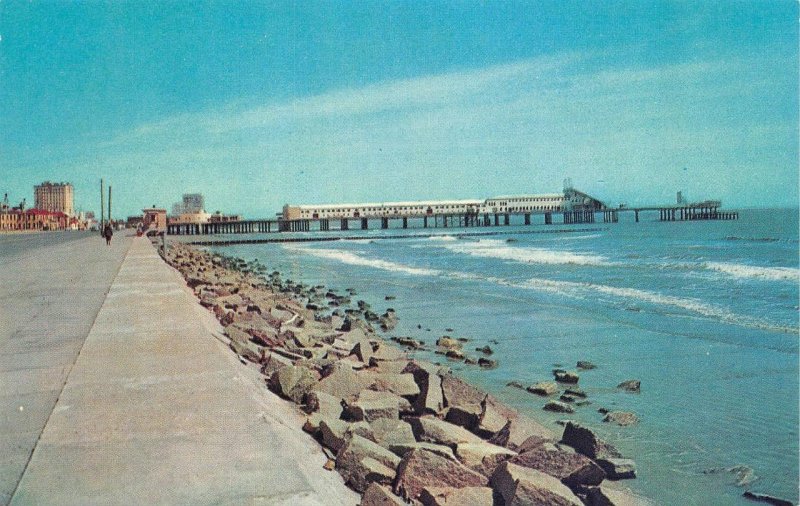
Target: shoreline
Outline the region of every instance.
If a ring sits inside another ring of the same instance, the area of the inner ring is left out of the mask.
[[[443,504],[445,500],[478,504],[493,504],[523,500],[534,490],[562,504],[653,504],[648,500],[622,488],[617,479],[635,477],[635,465],[587,428],[568,421],[563,434],[556,434],[538,422],[519,413],[454,375],[447,365],[437,365],[410,357],[404,348],[416,348],[418,344],[398,338],[392,344],[375,331],[372,324],[390,332],[396,317],[391,309],[379,317],[361,300],[355,309],[352,293],[340,295],[323,286],[307,287],[282,281],[277,271],[267,275],[264,267],[199,250],[181,243],[171,243],[166,256],[166,261],[180,272],[202,304],[220,320],[230,341],[230,346],[244,364],[259,367],[270,390],[293,401],[306,416],[305,430],[317,439],[330,458],[325,468],[338,470],[350,487],[364,495],[363,504],[405,500],[427,504]],[[439,352],[458,357],[457,340],[441,338]],[[490,358],[483,364],[492,367]]]

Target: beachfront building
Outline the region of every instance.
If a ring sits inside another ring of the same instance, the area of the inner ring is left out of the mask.
[[[65,213],[68,216],[74,216],[74,191],[73,186],[69,183],[53,183],[46,181],[41,184],[34,186],[34,208],[45,211]]]
[[[166,209],[153,207],[148,209],[143,209],[143,215],[142,226],[145,231],[151,229],[159,231],[165,231],[168,225],[167,218],[167,213]]]
[[[0,231],[6,232],[13,231],[47,231],[64,230],[72,226],[72,221],[64,212],[56,212],[39,209],[31,209],[23,210],[16,208],[5,208],[0,211]]]
[[[439,215],[468,215],[522,213],[545,213],[583,210],[590,211],[607,209],[602,202],[582,192],[569,188],[562,193],[503,196],[486,199],[396,202],[319,205],[284,205],[282,215],[283,220],[366,218],[419,217]]]

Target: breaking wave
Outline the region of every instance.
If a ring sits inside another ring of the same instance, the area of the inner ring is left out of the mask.
[[[737,278],[750,279],[759,279],[767,281],[789,281],[796,282],[800,281],[800,270],[796,268],[782,267],[764,267],[730,263],[716,262],[707,262],[704,266],[708,269],[720,272]]]
[[[482,240],[478,242],[458,243],[452,244],[448,243],[441,246],[450,251],[477,257],[490,258],[532,264],[561,264],[584,265],[611,265],[606,258],[600,255],[591,255],[575,253],[569,251],[527,247],[518,247],[508,246],[504,241],[496,240]]]
[[[333,249],[327,249],[305,248],[287,245],[286,248],[321,258],[338,261],[350,265],[369,267],[394,272],[400,272],[412,275],[425,276],[436,276],[440,274],[440,271],[434,269],[418,268],[388,261],[363,257],[351,252]]]

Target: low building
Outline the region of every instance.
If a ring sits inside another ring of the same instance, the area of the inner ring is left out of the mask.
[[[494,214],[517,213],[542,213],[577,210],[599,210],[607,208],[604,204],[586,194],[570,188],[561,193],[493,197],[485,200],[456,200],[366,203],[323,205],[285,205],[281,217],[285,220],[313,219],[417,217],[439,215]]]
[[[158,208],[155,207],[143,210],[143,215],[142,226],[144,230],[149,230],[166,231],[168,222],[167,219],[167,213],[166,209]]]
[[[55,212],[39,209],[20,210],[21,209],[6,209],[0,210],[0,231],[45,231],[66,230],[71,224],[68,216],[62,212]]]
[[[211,215],[203,211],[198,211],[196,212],[185,212],[177,216],[169,217],[167,222],[170,224],[194,224],[205,223],[209,222]]]
[[[213,223],[233,222],[242,220],[242,215],[223,215],[218,211],[209,216],[208,222]]]

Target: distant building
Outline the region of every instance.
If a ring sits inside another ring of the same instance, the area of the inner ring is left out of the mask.
[[[167,214],[166,209],[156,208],[155,207],[148,209],[143,209],[143,218],[142,225],[145,230],[152,229],[160,231],[165,231],[167,227]]]
[[[197,212],[184,212],[179,215],[170,217],[168,221],[171,224],[180,224],[178,223],[187,224],[192,224],[205,223],[209,221],[211,215],[202,211]]]
[[[135,216],[128,216],[126,220],[126,227],[129,228],[137,228],[138,226],[143,224],[143,215],[137,215]]]
[[[48,211],[39,209],[31,209],[25,210],[7,209],[0,210],[0,231],[47,231],[64,230],[72,226],[70,219],[65,213]]]
[[[203,194],[195,193],[197,194],[184,194],[182,198],[182,202],[173,204],[171,216],[176,217],[185,214],[202,213],[205,209],[205,204]]]
[[[231,222],[242,221],[242,215],[224,215],[217,211],[215,213],[210,215],[208,221],[212,223]]]
[[[69,183],[52,183],[47,181],[39,185],[34,186],[34,208],[41,210],[53,212],[60,212],[70,216],[74,216],[74,193],[73,186]]]
[[[183,194],[183,207],[184,213],[198,213],[204,211],[205,207],[205,204],[203,195],[198,193],[199,194]]]

